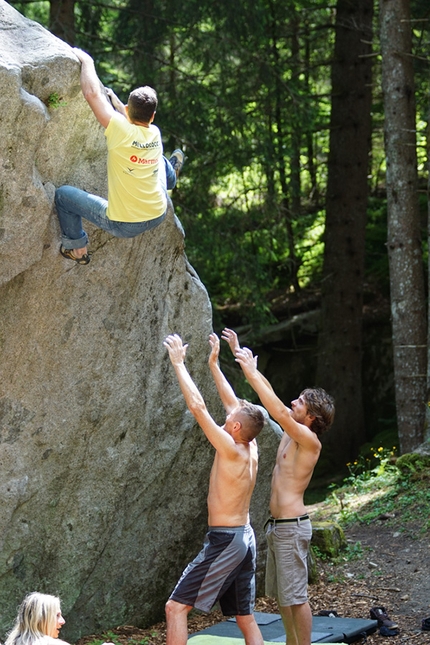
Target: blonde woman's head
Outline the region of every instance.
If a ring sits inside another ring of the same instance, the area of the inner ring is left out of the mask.
[[[32,592],[25,597],[19,608],[18,615],[13,629],[6,640],[5,645],[32,645],[44,636],[58,637],[58,623],[64,624],[64,620],[61,615],[60,601],[57,597],[36,592]]]

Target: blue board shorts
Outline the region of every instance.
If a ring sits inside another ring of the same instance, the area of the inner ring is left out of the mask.
[[[248,524],[240,527],[209,527],[202,550],[194,560],[187,566],[172,593],[170,599],[182,604],[191,606],[208,613],[218,600],[224,616],[248,615],[253,613],[255,598],[256,547],[254,531]]]

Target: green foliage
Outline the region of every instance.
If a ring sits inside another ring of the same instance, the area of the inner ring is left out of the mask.
[[[63,107],[67,105],[67,102],[62,99],[57,92],[55,92],[50,94],[46,102],[47,106],[51,108],[56,109],[60,107]]]
[[[358,541],[353,544],[349,543],[345,546],[339,554],[334,557],[331,557],[327,554],[320,551],[316,546],[312,545],[312,548],[318,558],[324,561],[329,559],[331,563],[336,564],[345,562],[349,562],[354,560],[358,560],[362,558],[364,554],[362,546],[360,541]]]
[[[344,479],[344,485],[350,486],[356,491],[362,491],[366,489],[370,480],[378,477],[382,482],[386,477],[389,481],[392,475],[396,470],[395,460],[396,456],[396,447],[388,449],[381,446],[377,449],[371,448],[371,453],[366,455],[360,454],[354,462],[347,463],[347,467],[350,475]]]
[[[122,641],[115,632],[109,630],[102,633],[101,638],[95,638],[92,640],[87,642],[87,645],[101,645],[105,642],[110,642],[115,644],[113,645],[121,645]],[[127,645],[148,645],[150,642],[150,638],[146,637],[135,639],[129,637],[127,641]],[[155,636],[157,632],[153,632],[153,636]]]
[[[328,116],[329,102],[316,95],[329,86],[321,74],[321,68],[328,69],[329,53],[325,61],[317,52],[320,45],[327,44],[327,30],[317,28],[332,18],[321,2],[319,16],[305,3],[278,5],[264,1],[216,4],[194,3],[159,3],[151,18],[143,21],[136,0],[128,0],[128,13],[122,11],[114,27],[114,41],[127,44],[122,70],[128,70],[131,85],[144,82],[155,85],[160,97],[157,124],[161,127],[167,151],[179,146],[186,150],[188,159],[184,175],[174,196],[175,208],[186,230],[187,254],[207,287],[220,320],[226,307],[236,306],[242,321],[256,326],[273,321],[270,311],[270,293],[275,289],[287,289],[294,284],[308,284],[321,268],[323,215],[315,206],[325,174],[323,150],[327,147],[327,131],[316,126],[322,114]],[[291,57],[295,38],[302,56]],[[320,156],[322,164],[308,158],[311,150]],[[292,163],[300,175],[299,185],[294,183]],[[309,206],[300,205],[306,199]]]
[[[41,1],[28,2],[24,2],[17,1],[15,2],[10,2],[11,5],[21,13],[30,19],[40,23],[41,24],[46,27],[48,27],[49,21],[50,1],[46,0]]]
[[[403,455],[397,460],[396,465],[402,476],[407,478],[411,478],[412,480],[429,478],[430,474],[430,455],[425,455],[414,453],[408,453]]]
[[[364,553],[360,540],[352,544],[348,543],[342,555],[342,559],[345,561],[350,561],[362,558]]]
[[[324,561],[329,559],[329,555],[328,554],[321,551],[318,546],[312,544],[311,547],[312,550],[315,556],[319,559]]]
[[[327,580],[329,583],[338,584],[344,584],[345,582],[345,577],[342,573],[339,573],[335,574],[328,574],[327,576]]]
[[[282,4],[265,0],[226,2],[154,0],[150,4],[135,0],[75,0],[76,44],[93,55],[101,80],[125,101],[132,86],[152,84],[160,95],[156,121],[161,130],[166,152],[182,146],[189,158],[173,197],[175,208],[186,230],[187,255],[208,289],[215,311],[215,323],[220,326],[233,316],[240,323],[259,327],[273,321],[273,295],[318,287],[322,269],[331,92],[330,68],[334,42],[334,9],[321,0],[290,0]],[[366,279],[388,294],[388,262],[386,250],[385,157],[383,146],[383,106],[379,90],[380,60],[375,58],[372,149],[369,178],[372,196],[369,201],[366,246]],[[420,172],[424,178],[424,137],[428,111],[428,72],[429,28],[426,0],[414,0],[412,8],[417,90],[419,156]],[[49,21],[49,2],[17,2],[10,3],[22,13],[46,26]],[[378,50],[376,23],[374,51]]]
[[[429,529],[430,505],[430,491],[428,487],[430,476],[430,457],[416,454],[405,455],[396,459],[393,451],[381,447],[373,452],[374,463],[369,463],[370,460],[361,460],[349,465],[350,475],[338,486],[333,486],[330,496],[326,498],[325,508],[321,509],[325,520],[332,518],[343,526],[356,522],[370,523],[381,517],[400,531],[404,530],[402,523],[413,519],[418,531],[425,532]]]
[[[93,640],[89,641],[88,645],[102,645],[102,643],[107,642],[112,642],[116,645],[119,645],[119,640],[113,632],[109,630],[109,631],[105,632],[101,638],[96,638]]]

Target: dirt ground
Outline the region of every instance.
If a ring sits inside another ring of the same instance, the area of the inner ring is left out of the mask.
[[[379,630],[367,637],[367,645],[381,645],[385,640],[393,644],[423,645],[430,643],[430,632],[421,630],[421,620],[430,616],[430,534],[418,532],[413,524],[403,526],[392,522],[389,518],[375,520],[370,525],[358,524],[345,531],[350,546],[361,552],[361,557],[352,559],[346,557],[336,564],[319,560],[320,581],[309,587],[309,601],[314,615],[323,610],[335,610],[340,617],[370,618],[369,611],[373,606],[384,606],[391,620],[398,623],[399,635],[386,637],[379,634]],[[165,645],[165,622],[144,629],[128,626],[122,626],[112,629],[121,645]],[[195,633],[223,619],[221,613],[215,610],[208,615],[191,612],[189,619],[189,633]],[[277,614],[276,603],[270,598],[258,598],[255,610]],[[76,645],[86,645],[95,638],[105,638],[99,634],[80,639]]]

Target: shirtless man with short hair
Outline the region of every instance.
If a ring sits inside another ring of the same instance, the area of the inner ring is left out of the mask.
[[[263,405],[284,431],[278,450],[271,483],[270,516],[266,524],[266,536],[268,544],[268,552],[266,570],[266,594],[276,598],[285,628],[288,645],[311,645],[312,616],[307,597],[307,555],[312,533],[311,523],[303,499],[304,493],[309,483],[321,451],[320,435],[332,425],[334,414],[334,401],[322,388],[305,389],[291,404],[292,409],[288,408],[275,394],[269,382],[257,369],[257,359],[248,348],[240,348],[235,332],[225,328],[221,337],[228,342],[249,383],[258,395]]]
[[[227,415],[223,426],[217,425],[210,415],[203,399],[184,364],[187,346],[177,334],[167,336],[164,342],[188,407],[216,451],[210,477],[208,499],[208,520],[209,528],[202,551],[186,568],[166,604],[167,636],[166,645],[186,645],[188,637],[187,618],[189,611],[194,607],[208,613],[217,600],[225,616],[236,616],[237,624],[244,636],[246,645],[263,645],[263,638],[254,617],[256,552],[254,532],[249,523],[249,506],[256,479],[258,463],[258,449],[255,439],[264,425],[264,416],[257,406],[238,399],[220,369],[218,362],[219,340],[215,333],[210,335],[211,353],[209,359],[209,366]]]

